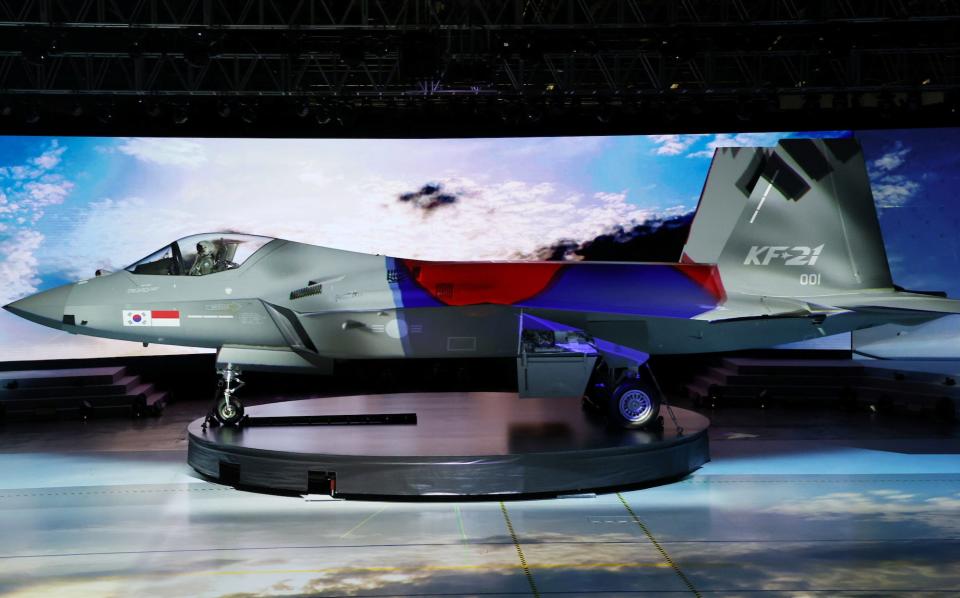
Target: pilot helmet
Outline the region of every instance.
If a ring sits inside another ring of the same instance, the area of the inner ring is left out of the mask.
[[[197,243],[197,250],[198,254],[203,255],[212,255],[216,250],[214,243],[210,241],[201,241]]]

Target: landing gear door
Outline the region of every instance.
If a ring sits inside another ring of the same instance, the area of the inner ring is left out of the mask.
[[[564,330],[555,330],[547,328],[523,328],[521,332],[520,347],[517,359],[518,390],[521,398],[530,397],[582,397],[599,358],[599,354],[594,345],[580,331]]]

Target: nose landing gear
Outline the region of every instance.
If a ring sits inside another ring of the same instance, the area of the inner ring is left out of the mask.
[[[240,377],[241,373],[240,368],[228,363],[223,369],[218,369],[217,372],[220,377],[215,397],[215,405],[205,421],[205,425],[238,425],[244,417],[244,409],[242,404],[234,395],[244,384]]]

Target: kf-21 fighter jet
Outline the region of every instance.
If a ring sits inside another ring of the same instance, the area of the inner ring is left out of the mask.
[[[767,347],[890,323],[913,324],[960,312],[960,303],[939,293],[907,292],[892,282],[861,148],[854,139],[819,140],[789,139],[771,148],[720,148],[715,153],[680,263],[572,262],[468,262],[430,261],[365,254],[258,236],[230,233],[203,234],[180,239],[122,270],[34,294],[6,306],[14,314],[66,332],[133,341],[217,348],[217,369],[223,380],[212,415],[221,424],[238,424],[244,409],[235,395],[243,369],[331,371],[334,360],[382,358],[516,357],[520,396],[584,396],[604,406],[611,421],[628,428],[661,424],[662,394],[646,362],[650,354],[704,353]]]

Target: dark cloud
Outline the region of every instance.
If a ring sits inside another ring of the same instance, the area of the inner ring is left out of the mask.
[[[549,246],[543,247],[522,258],[552,261],[633,261],[678,262],[695,213],[691,212],[683,215],[664,219],[649,220],[629,228],[617,227],[590,240],[580,242],[575,240],[564,240]]]
[[[439,207],[456,203],[459,199],[457,195],[449,192],[443,192],[443,185],[440,183],[431,183],[424,184],[418,191],[402,193],[398,197],[398,201],[408,203],[429,212]]]

